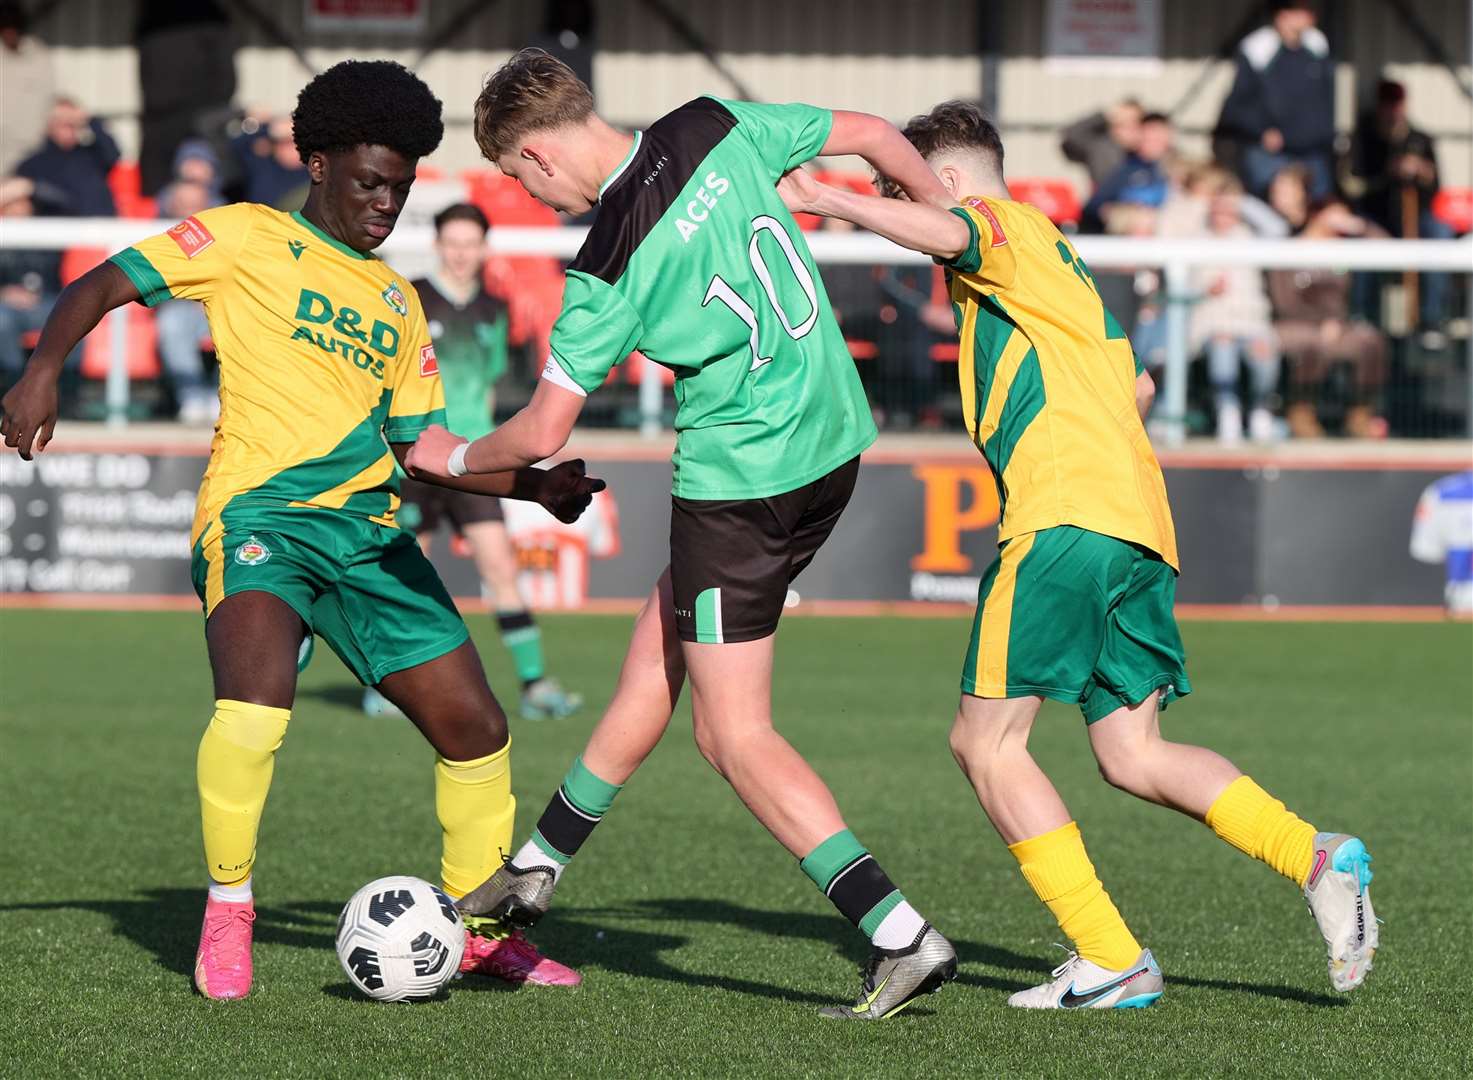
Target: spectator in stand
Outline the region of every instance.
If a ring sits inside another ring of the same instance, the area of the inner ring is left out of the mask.
[[[1232,445],[1241,441],[1243,412],[1239,391],[1240,364],[1247,369],[1250,392],[1248,427],[1252,440],[1262,442],[1273,438],[1275,422],[1267,404],[1277,389],[1280,370],[1280,353],[1271,321],[1271,310],[1262,272],[1253,266],[1198,270],[1193,275],[1193,293],[1198,297],[1191,314],[1189,333],[1192,356],[1205,351],[1208,375],[1213,394],[1218,441]],[[1253,237],[1253,230],[1243,221],[1238,192],[1227,190],[1211,198],[1204,235],[1214,241]]]
[[[1140,103],[1134,99],[1124,99],[1104,111],[1094,113],[1072,124],[1063,131],[1060,148],[1067,160],[1083,165],[1089,174],[1092,190],[1099,187],[1123,162],[1127,154],[1136,149],[1145,112]]]
[[[1311,177],[1308,169],[1301,165],[1290,165],[1279,171],[1270,182],[1267,194],[1268,205],[1285,221],[1289,234],[1296,235],[1308,224],[1312,202],[1310,192]]]
[[[1222,110],[1216,131],[1238,147],[1238,171],[1250,193],[1262,196],[1275,175],[1288,164],[1301,164],[1309,171],[1311,195],[1317,199],[1327,197],[1333,189],[1334,119],[1334,66],[1326,36],[1317,28],[1314,7],[1308,0],[1274,0],[1272,22],[1248,35],[1237,48],[1235,78]]]
[[[1387,343],[1381,331],[1352,314],[1350,298],[1352,284],[1350,274],[1332,269],[1273,270],[1269,274],[1269,289],[1275,316],[1274,328],[1290,367],[1289,402],[1286,413],[1291,433],[1298,437],[1319,437],[1325,433],[1318,417],[1317,405],[1328,377],[1337,366],[1350,369],[1351,399],[1344,415],[1344,433],[1354,437],[1377,437],[1385,434],[1385,421],[1376,416],[1371,405],[1387,378]],[[1384,230],[1351,212],[1342,200],[1332,199],[1314,208],[1298,236],[1306,240],[1385,236]]]
[[[1382,80],[1377,87],[1376,107],[1359,118],[1352,145],[1350,170],[1361,189],[1359,211],[1394,237],[1444,239],[1453,237],[1453,230],[1433,215],[1431,206],[1440,184],[1433,137],[1413,127],[1409,121],[1405,87],[1396,81]],[[1446,317],[1450,280],[1447,274],[1432,273],[1420,275],[1419,314],[1425,344],[1436,348],[1445,343],[1439,327]]]
[[[201,343],[209,338],[209,328],[203,306],[195,301],[174,299],[163,302],[155,308],[160,357],[172,387],[180,421],[189,424],[212,424],[219,416],[218,391],[206,372]],[[190,140],[180,146],[174,158],[174,180],[161,191],[159,197],[160,217],[174,222],[223,203],[218,188],[217,162],[209,145],[199,140]]]
[[[243,197],[245,201],[261,203],[286,212],[301,209],[309,183],[308,174],[294,143],[292,123],[289,117],[274,117],[262,123],[259,118],[248,118],[248,125],[252,130],[245,131],[232,142],[244,180]]]
[[[45,142],[16,168],[17,174],[65,193],[65,202],[59,211],[72,216],[95,217],[115,217],[116,209],[107,174],[121,157],[117,145],[100,120],[91,117],[72,99],[58,96],[53,103],[47,121]]]
[[[0,126],[0,176],[9,176],[22,159],[33,150],[45,134],[45,115],[54,95],[51,59],[46,46],[28,33],[28,20],[24,5],[17,0],[0,0],[0,103],[4,110],[4,122]]]
[[[1112,225],[1110,216],[1123,208],[1136,207],[1159,208],[1165,203],[1169,189],[1168,160],[1172,150],[1172,131],[1169,119],[1161,113],[1149,113],[1142,118],[1135,147],[1126,153],[1120,165],[1101,182],[1083,211],[1082,231],[1126,233],[1134,231],[1132,227]],[[1126,210],[1132,222],[1140,215]]]
[[[59,271],[60,253],[54,250],[34,250],[0,247],[0,384],[9,386],[19,376],[25,361],[24,336],[41,328],[60,291]],[[0,179],[0,218],[30,217],[34,212],[34,186],[30,180],[18,177]]]

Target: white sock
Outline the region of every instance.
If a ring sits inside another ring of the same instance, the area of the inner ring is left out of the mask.
[[[218,902],[241,903],[248,903],[252,901],[253,897],[251,877],[249,876],[242,881],[233,885],[223,885],[212,881],[208,890],[210,899]]]
[[[528,840],[511,860],[511,865],[517,870],[526,870],[535,867],[540,867],[552,870],[555,883],[560,877],[566,866],[554,859],[541,849],[533,840]]]
[[[907,947],[915,941],[925,921],[907,901],[903,900],[887,914],[876,929],[872,942],[876,947],[893,950]]]

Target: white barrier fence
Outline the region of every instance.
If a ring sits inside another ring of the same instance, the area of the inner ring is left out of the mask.
[[[1473,273],[1473,237],[1451,240],[1367,240],[1144,239],[1098,236],[1071,236],[1071,242],[1096,270],[1160,269],[1166,287],[1167,357],[1164,384],[1157,415],[1168,443],[1184,440],[1188,363],[1188,316],[1193,298],[1189,285],[1191,271],[1201,268],[1256,267],[1263,269],[1332,267],[1345,270]],[[0,248],[59,250],[82,246],[116,251],[158,231],[168,223],[143,220],[38,218],[0,220]],[[819,264],[929,264],[929,259],[870,234],[814,232],[804,236]],[[574,257],[588,231],[583,228],[494,228],[492,250],[505,255],[546,255],[566,260]],[[99,331],[113,334],[112,363],[105,390],[110,423],[126,424],[128,397],[125,319],[119,311]],[[408,225],[395,232],[381,249],[386,259],[423,259],[433,240],[432,229]],[[641,400],[644,432],[658,431],[661,402],[658,370],[648,365]]]

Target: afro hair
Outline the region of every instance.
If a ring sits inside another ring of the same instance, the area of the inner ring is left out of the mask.
[[[295,144],[304,165],[311,153],[345,151],[361,145],[384,145],[410,160],[429,156],[439,145],[443,136],[442,105],[422,80],[400,63],[382,60],[367,61],[349,60],[337,64],[313,78],[302,90],[292,117]]]

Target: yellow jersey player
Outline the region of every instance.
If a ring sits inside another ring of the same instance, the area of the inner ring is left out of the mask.
[[[221,410],[192,532],[192,576],[206,615],[205,630],[217,701],[198,751],[197,772],[209,886],[194,976],[199,992],[211,998],[241,998],[251,987],[252,874],[259,822],[295,695],[299,644],[315,630],[357,676],[403,709],[435,749],[435,802],[443,832],[442,881],[447,894],[462,895],[499,866],[513,828],[507,725],[456,608],[411,534],[394,523],[399,500],[395,466],[422,430],[446,416],[435,354],[418,296],[373,250],[389,235],[411,189],[418,159],[434,150],[442,136],[441,104],[415,75],[395,63],[348,61],[320,74],[301,93],[294,118],[296,143],[312,184],[303,210],[290,215],[250,203],[205,211],[114,256],[62,293],[22,379],[3,401],[4,442],[28,458],[49,442],[56,417],[56,382],[64,357],[107,311],[134,300],[153,305],[175,296],[203,302],[221,365]],[[479,494],[537,500],[568,521],[576,518],[598,487],[575,461],[549,471],[524,470],[437,484]],[[469,934],[462,969],[522,981],[574,985],[578,974],[539,955],[520,936],[482,925]]]
[[[1216,752],[1162,739],[1157,713],[1191,690],[1173,609],[1178,559],[1164,481],[1142,423],[1154,389],[1074,248],[1039,210],[1008,197],[999,133],[975,105],[951,101],[912,121],[904,131],[960,205],[950,211],[828,188],[802,173],[788,174],[779,187],[790,209],[843,218],[944,263],[960,338],[960,394],[968,432],[994,473],[1002,506],[998,557],[983,577],[950,745],[987,815],[1076,950],[1045,984],[1012,995],[1011,1005],[1033,1008],[1124,1008],[1149,1006],[1164,990],[1160,968],[1127,927],[1098,878],[1064,802],[1027,750],[1028,734],[1045,697],[1079,705],[1102,775],[1115,787],[1204,821],[1223,840],[1271,866],[1300,887],[1328,947],[1330,981],[1342,992],[1358,986],[1370,968],[1379,935],[1368,892],[1370,855],[1355,836],[1318,833]]]

